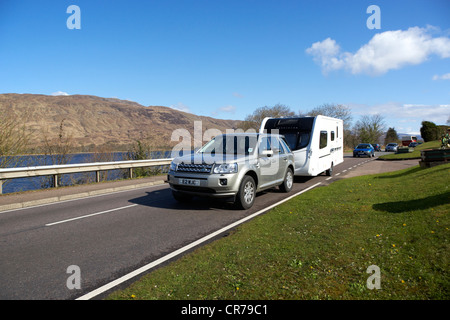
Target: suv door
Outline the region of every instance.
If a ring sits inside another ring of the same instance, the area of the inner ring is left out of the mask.
[[[284,180],[286,171],[288,166],[288,152],[283,145],[283,144],[279,138],[273,138],[272,141],[272,147],[274,151],[274,157],[278,157],[277,162],[278,160],[278,173],[276,179],[277,180],[282,179],[280,180]],[[275,153],[276,149],[280,150],[279,151],[278,154]]]
[[[258,161],[260,168],[260,187],[264,187],[270,185],[274,185],[276,181],[283,180],[286,170],[288,161],[288,156],[286,152],[281,145],[277,137],[263,136],[260,141],[259,148]]]

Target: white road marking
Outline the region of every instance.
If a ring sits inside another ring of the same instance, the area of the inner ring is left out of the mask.
[[[274,204],[255,213],[233,223],[185,246],[175,251],[140,268],[96,289],[76,299],[77,300],[88,300],[115,287],[116,286],[133,278],[140,274],[145,272],[164,262],[173,258],[210,239],[255,217],[287,201],[299,195],[316,187],[322,183],[319,182],[314,185],[303,190]]]
[[[86,218],[90,217],[107,213],[124,209],[136,206],[139,204],[133,204],[127,206],[116,208],[108,210],[90,214],[73,218],[50,223],[44,225],[48,227],[51,226],[68,222],[72,221]]]
[[[99,197],[102,197],[115,194],[134,191],[143,189],[147,189],[157,187],[164,186],[167,184],[158,184],[154,185],[148,186],[134,188],[125,190],[115,191],[112,192],[89,196],[79,198],[64,200],[53,202],[25,207],[1,211],[0,214],[5,213],[7,213],[15,211],[31,209],[46,206],[54,205],[69,202],[82,200]]]

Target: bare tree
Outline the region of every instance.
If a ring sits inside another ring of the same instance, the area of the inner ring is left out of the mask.
[[[343,120],[344,134],[344,145],[348,147],[353,148],[355,144],[357,139],[354,135],[351,129],[351,124],[352,120],[351,109],[345,105],[339,104],[330,104],[326,103],[313,109],[309,111],[304,115],[309,116],[313,116],[322,115],[337,118]],[[301,110],[299,114],[302,114]]]
[[[68,134],[64,128],[64,123],[65,119],[63,119],[60,124],[58,132],[56,136],[55,136],[47,131],[42,131],[43,140],[44,142],[42,147],[38,149],[42,155],[39,159],[38,162],[39,165],[57,165],[68,164],[72,158],[74,149],[73,144],[73,140],[72,136]],[[51,177],[45,176],[40,178],[40,188],[46,188],[51,187],[53,183]],[[62,186],[61,176],[58,176],[58,184]]]
[[[358,138],[359,142],[372,143],[378,143],[385,130],[384,117],[379,114],[376,114],[371,116],[365,115],[360,118],[355,125],[353,130],[356,137]]]
[[[19,119],[16,115],[11,112],[4,111],[0,113],[0,167],[4,168],[9,167],[14,167],[20,165],[21,158],[17,156],[23,155],[27,151],[29,140],[31,133],[26,127],[23,120]]]
[[[350,108],[344,105],[340,104],[324,104],[317,107],[306,113],[309,116],[313,116],[322,115],[337,118],[343,120],[344,124],[344,130],[350,130],[351,126],[352,117]]]
[[[50,138],[46,132],[43,132],[44,144],[43,148],[43,152],[47,157],[45,165],[58,165],[65,164],[69,163],[72,157],[73,147],[73,140],[71,135],[67,134],[64,128],[64,123],[65,119],[63,119],[60,124],[58,133],[56,137]]]
[[[279,118],[280,117],[291,117],[295,116],[295,112],[291,111],[289,107],[279,104],[274,105],[276,106],[270,107],[266,106],[256,109],[252,114],[247,116],[241,126],[242,130],[255,129],[257,132],[264,118],[269,117]]]

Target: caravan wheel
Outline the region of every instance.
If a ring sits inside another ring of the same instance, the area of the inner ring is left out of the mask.
[[[327,170],[326,171],[326,175],[328,176],[332,176],[333,168],[333,163],[331,163],[331,165],[329,169]]]

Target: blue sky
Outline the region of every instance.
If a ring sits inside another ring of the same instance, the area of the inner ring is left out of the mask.
[[[385,117],[386,126],[403,133],[418,133],[422,119],[445,125],[450,113],[450,0],[399,1],[361,0],[311,1],[289,0],[161,0],[155,1],[125,0],[0,0],[0,93],[69,94],[85,94],[131,100],[144,105],[162,105],[197,114],[225,119],[243,119],[258,107],[285,104],[295,111],[305,112],[325,103],[339,103],[351,107],[354,122],[362,115],[379,113]],[[81,9],[80,21],[81,29],[69,29],[66,23],[71,14],[66,12],[69,5],[77,5]],[[372,14],[365,11],[371,4],[380,7],[381,29],[369,29],[366,23]]]

